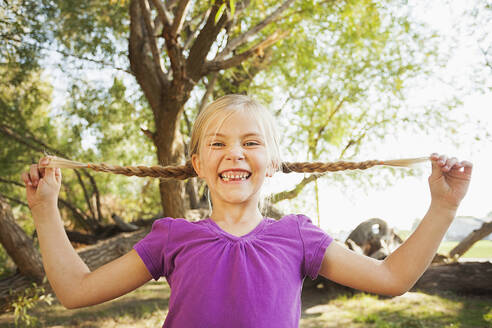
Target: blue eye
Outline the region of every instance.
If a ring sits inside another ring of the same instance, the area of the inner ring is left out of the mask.
[[[225,145],[223,143],[219,142],[215,142],[213,143],[212,143],[208,146],[212,146]]]

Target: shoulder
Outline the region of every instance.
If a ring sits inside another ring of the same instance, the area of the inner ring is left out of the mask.
[[[165,217],[160,219],[155,220],[152,225],[152,230],[171,229],[171,225],[173,230],[180,230],[195,229],[203,224],[202,220],[192,222],[182,218]]]
[[[275,231],[283,231],[296,232],[297,235],[301,229],[305,228],[306,225],[313,225],[311,219],[303,214],[298,214],[292,213],[285,215],[279,219],[273,219],[269,218],[267,222],[272,228],[275,228]]]
[[[151,230],[153,233],[157,232],[161,232],[167,230],[169,230],[172,222],[174,219],[170,217],[164,217],[166,218],[161,218],[156,220],[152,223],[152,227]]]
[[[177,218],[168,217],[157,220],[154,224],[163,229],[167,229],[170,235],[169,243],[176,243],[185,242],[192,236],[196,237],[209,235],[211,232],[210,227],[207,226],[207,220],[205,219],[200,220],[196,221],[190,221],[186,219],[182,218]]]
[[[312,220],[307,216],[303,214],[298,214],[292,213],[284,216],[280,219],[277,221],[282,222],[289,223],[293,223],[301,225],[308,223],[311,223],[312,225]]]

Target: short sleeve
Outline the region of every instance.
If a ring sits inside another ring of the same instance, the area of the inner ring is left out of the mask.
[[[321,266],[326,249],[332,241],[334,239],[320,228],[312,223],[311,219],[304,215],[300,214],[297,215],[301,240],[303,244],[304,257],[303,266],[303,274],[309,276],[312,280],[316,279]]]
[[[166,262],[167,258],[166,253],[170,232],[171,224],[174,220],[173,218],[164,218],[154,221],[151,231],[142,239],[133,246],[135,250],[141,258],[153,278],[157,281],[162,276],[166,276],[167,266],[168,266]]]

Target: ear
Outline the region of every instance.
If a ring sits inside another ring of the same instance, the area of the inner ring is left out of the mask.
[[[200,174],[200,169],[201,165],[199,157],[197,154],[193,154],[191,158],[192,165],[199,178],[202,178]]]

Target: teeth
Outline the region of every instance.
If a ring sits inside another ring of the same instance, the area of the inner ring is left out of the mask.
[[[233,174],[227,175],[228,173],[224,174],[222,174],[221,177],[223,180],[227,182],[228,181],[231,179],[239,179],[243,181],[246,180],[249,175],[248,173],[243,173]]]

